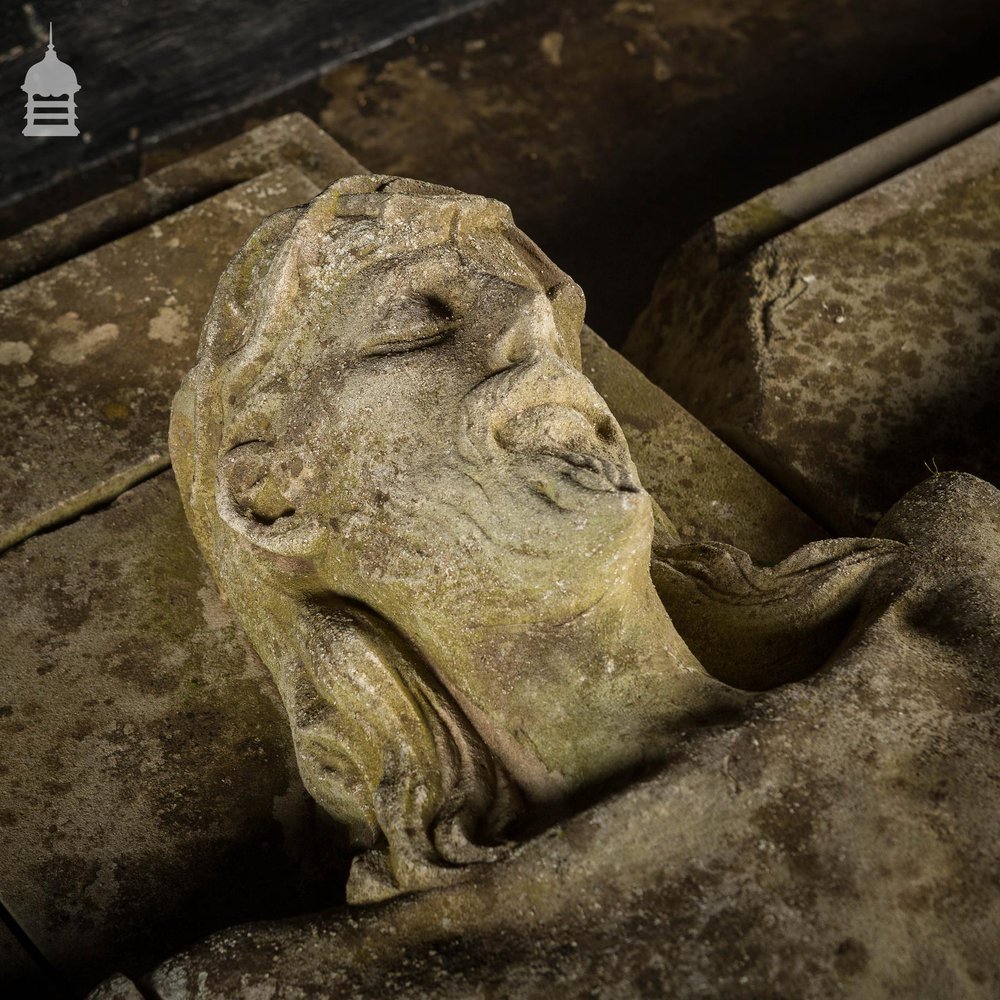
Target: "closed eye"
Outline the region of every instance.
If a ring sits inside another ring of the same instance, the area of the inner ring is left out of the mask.
[[[366,351],[366,357],[376,357],[413,352],[442,342],[451,338],[454,331],[450,330],[437,331],[424,335],[417,335],[380,344]]]
[[[391,331],[387,337],[369,347],[364,353],[368,358],[418,351],[450,339],[457,329],[457,322],[451,308],[442,300],[435,296],[422,294],[409,296],[400,301],[392,310],[388,322]]]

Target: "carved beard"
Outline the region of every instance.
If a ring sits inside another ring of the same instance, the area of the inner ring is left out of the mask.
[[[535,458],[499,451],[491,461],[472,464],[457,456],[433,469],[412,468],[374,492],[377,499],[366,502],[345,519],[340,532],[356,586],[344,589],[377,609],[398,608],[400,614],[432,618],[444,615],[487,626],[515,621],[559,621],[580,613],[597,601],[622,574],[637,567],[648,571],[653,530],[650,498],[641,488],[627,494],[627,503],[614,502],[622,497],[562,481],[560,489],[574,495],[575,509],[564,509],[539,492],[529,471],[537,466]],[[559,458],[545,456],[554,477],[564,475]]]
[[[354,507],[338,524],[356,597],[375,607],[423,608],[430,617],[445,607],[482,624],[507,624],[513,619],[556,622],[584,611],[633,569],[648,570],[652,537],[652,501],[641,487],[622,432],[603,400],[582,374],[559,358],[543,356],[494,374],[471,389],[443,419],[454,428],[450,436],[445,425],[437,435],[418,428],[426,443],[408,452],[397,441],[336,465],[351,478],[331,486]]]

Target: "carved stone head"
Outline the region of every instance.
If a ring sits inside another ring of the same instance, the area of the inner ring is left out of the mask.
[[[582,291],[515,227],[506,205],[400,177],[358,176],[339,181],[308,204],[279,213],[262,224],[225,271],[204,328],[199,357],[175,398],[170,449],[189,521],[219,585],[278,683],[289,714],[302,776],[312,795],[346,826],[364,853],[351,872],[350,898],[371,899],[442,882],[470,862],[491,858],[500,833],[524,802],[552,800],[657,755],[665,731],[734,703],[731,690],[708,676],[671,624],[650,580],[653,504],[640,484],[619,425],[581,370]]]

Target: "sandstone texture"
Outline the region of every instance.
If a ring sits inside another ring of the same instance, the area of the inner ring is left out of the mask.
[[[4,749],[0,785],[0,901],[42,954],[78,991],[118,969],[136,972],[160,956],[167,941],[175,948],[224,923],[325,905],[339,896],[343,869],[334,832],[322,823],[298,778],[283,711],[265,669],[247,648],[193,546],[171,474],[167,472],[125,494],[109,508],[17,546],[0,557],[0,590],[7,610],[0,625],[0,642],[8,654],[0,682],[0,740]]]
[[[800,194],[794,184],[759,197],[709,224],[666,264],[651,301],[631,333],[624,353],[641,369],[829,529],[839,532],[865,534],[897,498],[931,471],[950,469],[974,473],[994,482],[1000,478],[995,449],[996,387],[1000,378],[1000,126],[993,126],[799,225],[785,216],[781,208]],[[760,243],[760,238],[791,225],[789,231]]]
[[[914,489],[882,522],[876,534],[899,546],[899,557],[873,576],[847,644],[813,677],[760,696],[736,719],[690,732],[667,767],[537,835],[506,861],[482,867],[467,883],[392,902],[224,931],[171,960],[141,979],[142,995],[167,1000],[249,997],[610,997],[911,998],[992,998],[999,990],[1000,863],[991,833],[1000,821],[1000,786],[995,765],[1000,684],[998,676],[1000,493],[973,477],[942,474]],[[128,995],[108,989],[94,999]]]
[[[317,187],[294,167],[283,166],[0,292],[0,416],[6,432],[0,441],[0,461],[8,471],[0,491],[0,550],[43,527],[110,498],[135,479],[167,466],[165,430],[172,395],[196,348],[202,317],[224,263],[263,216],[313,195]]]

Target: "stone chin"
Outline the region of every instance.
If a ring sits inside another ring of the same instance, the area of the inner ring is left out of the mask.
[[[653,534],[652,501],[629,468],[630,462],[605,470],[594,456],[587,460],[576,452],[569,459],[554,454],[500,453],[488,462],[450,466],[417,478],[388,498],[374,523],[347,525],[343,541],[352,546],[351,534],[359,544],[351,561],[358,571],[348,574],[358,589],[353,595],[377,609],[393,606],[398,617],[413,614],[423,620],[445,617],[477,626],[505,624],[512,621],[555,622],[579,614],[637,572],[648,572]],[[355,589],[339,572],[331,582],[344,592]],[[614,485],[630,475],[629,486]]]
[[[458,470],[480,491],[468,512],[493,540],[501,538],[512,551],[546,560],[549,572],[574,565],[573,578],[602,580],[601,564],[619,566],[628,553],[639,555],[648,566],[652,527],[652,502],[642,487],[621,428],[598,393],[579,371],[562,362],[546,364],[527,377],[505,372],[489,380],[467,398],[457,440]]]
[[[603,474],[556,456],[516,454],[491,468],[479,481],[487,494],[503,493],[508,502],[498,501],[493,509],[502,511],[502,520],[485,521],[491,538],[468,566],[466,579],[479,579],[488,591],[487,605],[497,613],[494,623],[510,618],[518,621],[557,622],[579,614],[599,602],[608,592],[649,571],[653,533],[652,500],[642,488],[623,490],[614,488]],[[479,604],[469,612],[478,616],[487,608]]]

